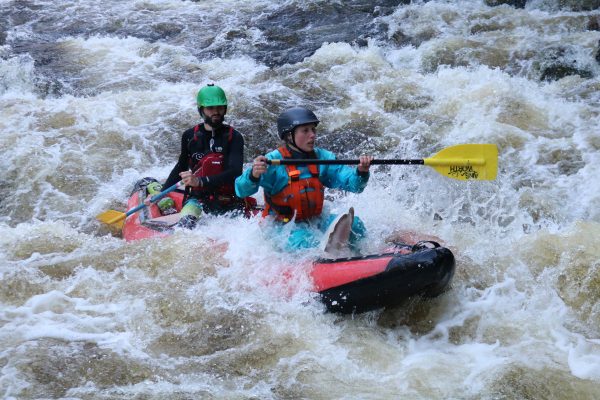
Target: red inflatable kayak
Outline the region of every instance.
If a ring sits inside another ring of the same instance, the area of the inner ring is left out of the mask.
[[[434,242],[421,242],[414,245],[399,245],[387,253],[342,259],[320,260],[314,261],[311,273],[314,284],[314,290],[319,293],[329,311],[345,313],[357,313],[396,305],[410,297],[417,295],[428,297],[434,297],[445,291],[451,282],[455,268],[455,260],[451,251]]]
[[[432,241],[426,241],[412,245],[402,244],[395,245],[383,253],[356,257],[332,259],[319,259],[313,262],[310,274],[313,282],[313,290],[318,293],[329,311],[344,313],[358,313],[398,304],[410,297],[417,295],[434,297],[446,290],[452,279],[455,268],[455,258],[451,251]],[[179,215],[161,216],[159,208],[154,204],[128,217],[123,228],[123,237],[129,241],[169,235],[178,219]],[[128,202],[128,209],[138,206],[147,196],[145,186],[152,181],[146,178],[137,183]],[[183,193],[172,192],[167,195],[174,200],[178,211],[182,208]]]
[[[162,237],[170,234],[180,218],[179,212],[183,205],[184,192],[176,190],[165,195],[165,197],[171,198],[175,203],[175,209],[177,213],[169,215],[162,215],[160,210],[156,204],[152,204],[131,215],[125,219],[123,226],[123,238],[128,241],[145,239],[155,237]],[[127,209],[131,210],[141,205],[148,195],[146,188],[151,182],[158,182],[153,178],[145,178],[138,181],[135,185],[127,203]],[[249,208],[244,212],[249,216],[259,213],[261,210],[255,207],[255,199],[248,199],[254,202],[247,201]]]
[[[124,239],[128,241],[139,240],[154,237],[163,237],[169,235],[173,226],[179,221],[179,214],[163,216],[160,210],[156,204],[152,204],[136,213],[127,217],[123,226],[122,232]],[[157,181],[151,178],[144,178],[136,183],[128,201],[127,208],[129,210],[141,204],[147,196],[146,187],[149,183]],[[167,194],[166,196],[174,200],[176,209],[181,211],[184,193],[175,191]]]

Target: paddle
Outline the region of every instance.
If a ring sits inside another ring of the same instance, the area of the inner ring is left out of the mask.
[[[409,165],[426,165],[432,167],[439,173],[453,179],[462,180],[492,180],[496,179],[498,162],[498,150],[496,144],[464,144],[460,145],[456,145],[443,149],[431,157],[423,159],[375,159],[371,161],[371,165],[380,164]],[[359,164],[359,159],[349,160],[302,159],[271,159],[266,162],[272,165],[291,165],[305,164],[328,165],[350,165]]]
[[[99,214],[96,218],[100,221],[107,224],[112,225],[114,224],[117,228],[121,229],[123,227],[124,221],[127,217],[148,206],[143,203],[135,207],[125,213],[114,210],[109,210]],[[181,182],[178,182],[165,190],[151,197],[150,202],[151,204],[156,202],[161,199],[169,193],[175,190]]]

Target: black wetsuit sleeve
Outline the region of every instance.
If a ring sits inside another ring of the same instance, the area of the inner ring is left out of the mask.
[[[179,173],[188,169],[189,152],[188,147],[189,142],[193,136],[193,130],[188,130],[183,133],[181,143],[181,151],[178,160],[176,164],[170,173],[167,179],[163,185],[163,188],[166,189],[173,185],[181,180]]]
[[[236,178],[242,174],[244,154],[244,139],[241,133],[235,130],[234,130],[231,141],[228,146],[228,153],[226,156],[227,164],[223,172],[203,179],[204,186],[208,188],[215,188],[227,183],[233,184]]]

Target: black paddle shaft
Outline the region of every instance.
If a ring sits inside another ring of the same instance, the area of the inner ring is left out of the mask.
[[[348,160],[332,159],[275,159],[271,160],[267,160],[267,164],[278,165],[304,165],[308,164],[323,165],[358,165],[361,161],[357,159]],[[404,165],[424,165],[424,159],[372,159],[371,165],[383,164]]]

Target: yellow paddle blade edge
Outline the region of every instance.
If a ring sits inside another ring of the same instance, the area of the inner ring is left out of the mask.
[[[112,225],[119,229],[122,229],[126,217],[125,213],[114,210],[108,210],[96,216],[96,219],[102,222],[107,224]]]
[[[496,144],[463,144],[449,147],[442,150],[431,157],[424,159],[424,164],[432,167],[439,173],[450,178],[460,180],[495,180],[497,176],[498,162],[498,149]]]

